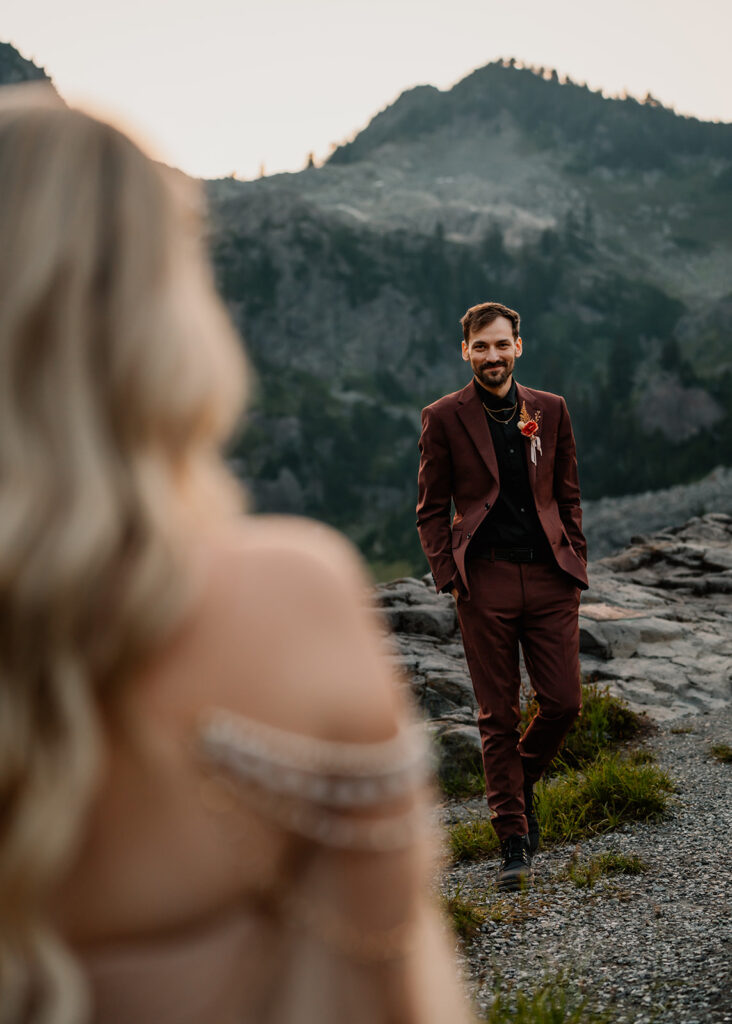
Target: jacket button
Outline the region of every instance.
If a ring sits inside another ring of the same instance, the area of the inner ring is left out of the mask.
[[[486,502],[484,507],[485,507],[486,510],[489,510],[491,506],[489,502]]]
[[[468,532],[467,535],[467,539],[470,539],[471,537],[471,532]]]

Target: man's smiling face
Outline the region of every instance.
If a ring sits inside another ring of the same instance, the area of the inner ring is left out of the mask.
[[[490,323],[471,333],[468,342],[462,341],[462,356],[465,361],[469,362],[475,376],[484,387],[500,396],[509,391],[515,361],[522,353],[522,341],[520,337],[514,338],[511,320],[499,316]]]

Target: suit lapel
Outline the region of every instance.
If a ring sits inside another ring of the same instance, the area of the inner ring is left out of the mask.
[[[491,434],[483,406],[472,380],[460,393],[457,414],[463,423],[488,469],[496,481],[499,481],[498,464]]]
[[[537,411],[541,413],[537,435],[541,440],[543,431],[543,410],[540,404],[536,402],[535,396],[529,394],[526,389],[516,382],[517,397],[518,403],[518,415],[525,401],[528,415],[532,417]],[[529,440],[522,437],[522,442],[526,447],[526,456],[529,481],[532,492],[535,494],[537,469],[538,469],[538,462],[541,457],[537,451],[537,464],[533,463],[531,459],[531,444]]]

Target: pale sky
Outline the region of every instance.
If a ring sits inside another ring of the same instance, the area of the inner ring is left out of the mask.
[[[10,42],[26,57],[45,67],[66,100],[114,119],[147,143],[158,157],[196,176],[257,176],[262,163],[268,173],[302,169],[311,150],[318,162],[328,155],[332,145],[352,136],[404,90],[420,83],[448,89],[472,70],[502,56],[551,68],[613,96],[625,90],[641,99],[648,91],[680,112],[712,120],[732,121],[732,63],[728,57],[732,32],[732,1],[720,0],[617,0],[613,3],[578,0],[268,0],[60,0],[3,0],[0,10],[0,41]]]

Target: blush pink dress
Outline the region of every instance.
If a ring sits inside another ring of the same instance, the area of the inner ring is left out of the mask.
[[[204,800],[212,814],[225,816],[226,830],[255,879],[248,895],[206,924],[148,941],[85,952],[81,962],[91,990],[94,1024],[466,1024],[472,1017],[458,978],[449,929],[432,905],[428,801],[425,797],[426,754],[419,727],[405,725],[394,738],[382,743],[356,744],[319,740],[266,726],[230,712],[216,710],[207,715],[190,753],[200,763],[201,789],[192,798]],[[278,837],[275,846],[261,839],[266,833]]]

